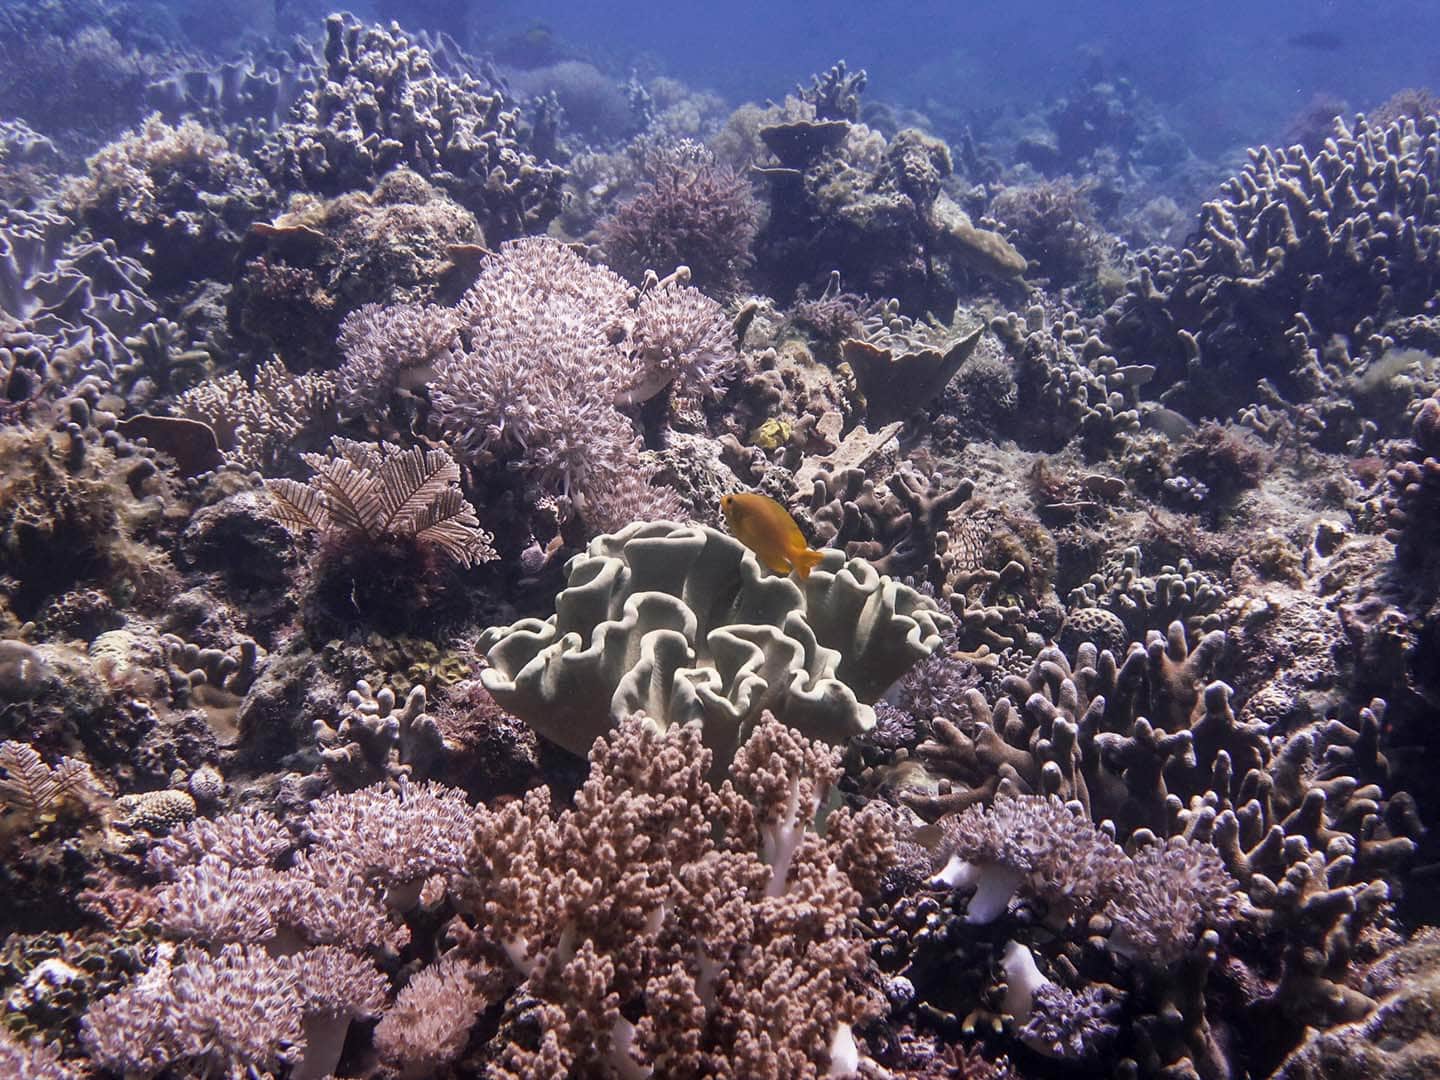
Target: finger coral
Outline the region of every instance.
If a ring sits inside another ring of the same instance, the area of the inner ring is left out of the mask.
[[[313,88],[299,96],[285,121],[259,151],[272,182],[284,190],[333,194],[367,186],[398,165],[404,165],[441,186],[478,216],[491,243],[543,228],[558,211],[562,170],[538,159],[523,145],[518,114],[500,92],[469,73],[443,74],[433,53],[394,26],[388,29],[336,14],[327,19],[323,54],[313,58]]]

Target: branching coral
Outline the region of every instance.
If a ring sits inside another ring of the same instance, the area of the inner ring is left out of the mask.
[[[398,710],[394,692],[384,686],[376,692],[362,679],[347,696],[346,706],[333,724],[321,718],[315,721],[315,734],[322,758],[336,784],[350,790],[380,780],[392,780],[404,776],[426,779],[436,772],[446,753],[446,744],[436,721],[426,713],[426,693],[423,683],[413,686]]]
[[[590,775],[572,809],[553,815],[543,790],[482,817],[476,831],[469,902],[486,933],[475,937],[531,996],[538,1037],[504,1044],[502,1076],[537,1077],[602,1068],[634,1076],[817,1076],[854,1066],[851,1027],[871,1012],[875,1003],[863,986],[864,948],[852,927],[861,893],[875,887],[890,858],[887,828],[876,816],[837,810],[826,817],[823,836],[809,828],[836,772],[830,754],[768,718],[759,725],[733,765],[732,781],[717,789],[704,780],[711,767],[697,724],[660,733],[643,718],[633,718],[592,750]]]
[[[562,170],[536,159],[522,142],[518,113],[507,105],[502,94],[466,72],[441,73],[434,54],[399,30],[366,25],[338,13],[327,19],[323,58],[315,57],[314,86],[298,98],[286,122],[259,148],[268,175],[283,190],[334,194],[367,186],[400,164],[426,177],[476,214],[491,243],[542,229],[558,211]]]
[[[1371,1003],[1350,986],[1352,956],[1384,920],[1394,871],[1415,849],[1411,799],[1384,791],[1389,768],[1378,754],[1377,704],[1354,720],[1317,720],[1286,731],[1236,717],[1228,684],[1205,680],[1222,653],[1226,634],[1212,633],[1191,649],[1178,623],[1132,647],[1122,659],[1082,644],[1073,666],[1055,650],[1044,650],[1025,678],[1007,674],[993,706],[979,690],[970,690],[954,719],[936,716],[917,756],[935,774],[928,788],[901,789],[901,798],[927,813],[962,813],[942,820],[952,843],[941,852],[959,856],[941,879],[977,887],[968,910],[987,920],[1005,910],[1012,893],[1026,898],[1011,914],[1015,922],[1071,916],[1072,935],[1088,913],[1090,943],[1104,943],[1109,960],[1089,968],[1087,977],[1130,987],[1138,1043],[1131,1051],[1145,1072],[1191,1066],[1204,1074],[1222,1066],[1226,1054],[1211,1020],[1206,987],[1221,979],[1251,1002],[1272,1060],[1295,1043],[1304,1024],[1340,1022],[1363,1014]],[[1068,965],[1083,966],[1072,945],[1051,969],[1068,988],[1077,985]],[[1060,823],[1072,846],[1057,843],[1033,824],[1036,818]],[[1097,875],[1094,856],[1067,854],[1078,837],[1088,837],[1086,851],[1110,852]],[[1225,948],[1239,955],[1244,966],[1220,970]],[[1035,808],[1027,815],[1011,811],[1016,798]],[[1237,924],[1224,949],[1216,932]]]
[[[697,286],[711,290],[734,290],[750,262],[760,212],[747,180],[716,160],[709,151],[697,144],[686,141],[652,148],[644,157],[642,169],[646,178],[639,191],[599,223],[597,230],[609,262],[633,280],[639,280],[648,269],[666,274],[681,264],[689,267]]]
[[[1330,346],[1336,334],[1361,347],[1390,320],[1420,313],[1433,298],[1433,279],[1440,256],[1430,236],[1440,219],[1440,210],[1429,196],[1440,176],[1440,118],[1424,117],[1383,126],[1360,118],[1354,126],[1338,125],[1333,139],[1312,155],[1299,147],[1254,149],[1241,175],[1225,184],[1218,198],[1204,206],[1200,230],[1180,253],[1148,252],[1124,296],[1105,314],[1104,340],[1120,359],[1156,364],[1161,382],[1170,387],[1163,401],[1195,417],[1224,416],[1228,409],[1259,399],[1268,384],[1285,401],[1318,403],[1315,435],[1341,445],[1358,425],[1353,406],[1330,392],[1353,373],[1354,360]]]
[[[640,441],[632,423],[615,408],[617,402],[646,400],[678,380],[692,393],[707,393],[729,363],[734,347],[724,340],[718,305],[677,282],[661,283],[641,294],[638,310],[631,307],[636,294],[613,272],[589,265],[558,242],[539,238],[510,242],[484,264],[477,282],[460,303],[461,344],[441,366],[430,389],[441,423],[469,460],[512,457],[543,489],[580,502],[614,503],[621,495],[636,513],[644,511],[648,476],[636,463]],[[675,501],[658,491],[650,496],[650,516],[675,508]]]

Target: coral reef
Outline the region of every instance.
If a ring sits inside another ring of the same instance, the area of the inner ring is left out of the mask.
[[[246,227],[274,201],[268,185],[250,162],[230,151],[224,139],[190,120],[175,128],[152,114],[140,128],[104,148],[89,160],[87,177],[71,184],[63,196],[64,206],[94,232],[113,238],[124,252],[136,254],[145,264],[156,288],[168,290],[187,282],[199,268],[220,268],[234,260]]]
[[[1353,121],[1318,93],[1279,148],[1234,152],[1316,90],[1382,98],[1350,60],[1406,48],[1302,28],[1275,49],[1334,50],[1337,63],[1296,63],[1298,98],[1262,78],[1195,78],[1214,50],[1132,58],[1111,35],[1049,72],[978,14],[945,51],[888,50],[883,89],[842,61],[771,102],[737,104],[687,81],[698,70],[614,37],[476,15],[452,0],[378,4],[382,25],[297,0],[211,10],[194,0],[17,0],[0,10],[0,1074],[47,1077],[863,1078],[867,1080],[1218,1080],[1434,1073],[1440,748],[1440,119],[1429,91],[1409,90]],[[737,495],[771,498],[819,563],[786,575],[725,529]],[[728,92],[789,41],[747,38],[748,61],[714,78]],[[830,10],[811,29],[820,48],[851,24]]]
[[[279,353],[293,370],[333,367],[338,332],[346,316],[369,304],[427,304],[439,297],[441,285],[459,249],[483,244],[483,234],[473,215],[415,172],[401,167],[388,173],[371,189],[326,199],[303,193],[292,198],[284,214],[251,227],[241,251],[242,266],[228,305],[230,328],[258,348]]]
[[[1253,150],[1242,175],[1226,183],[1220,198],[1205,204],[1201,228],[1191,244],[1177,252],[1146,252],[1123,297],[1106,313],[1104,340],[1120,359],[1154,364],[1165,391],[1160,400],[1196,418],[1216,417],[1253,400],[1259,386],[1270,385],[1283,401],[1310,404],[1324,439],[1341,446],[1359,424],[1351,408],[1325,393],[1362,369],[1365,351],[1391,322],[1419,313],[1430,297],[1435,255],[1424,236],[1436,223],[1427,194],[1436,182],[1434,145],[1440,137],[1440,122],[1431,117],[1377,126],[1360,117],[1353,126],[1341,124],[1325,147],[1312,155],[1301,147]],[[1337,353],[1330,343],[1337,336],[1349,345]]]
[[[822,99],[818,105],[803,93],[770,110],[757,132],[771,158],[755,169],[769,185],[770,214],[757,239],[756,277],[770,294],[788,301],[802,285],[819,289],[833,269],[868,295],[894,297],[907,313],[918,315],[930,310],[948,318],[959,292],[958,277],[970,272],[1003,282],[1018,279],[1026,269],[1025,260],[999,232],[978,227],[943,188],[954,167],[947,145],[917,129],[902,130],[889,139],[859,121],[852,108],[832,110]],[[864,85],[863,71],[847,82],[846,98],[853,103]]]
[[[461,71],[453,77],[440,72],[433,53],[398,30],[365,25],[348,16],[334,15],[326,20],[326,38],[314,77],[314,88],[298,97],[287,119],[259,151],[267,175],[280,190],[332,195],[367,188],[397,166],[405,166],[430,181],[475,215],[491,244],[543,228],[558,210],[561,170],[530,155],[519,137],[519,118],[496,89]]]

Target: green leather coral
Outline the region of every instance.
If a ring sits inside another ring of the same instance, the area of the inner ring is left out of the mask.
[[[529,619],[486,631],[479,642],[490,662],[481,679],[496,701],[552,741],[582,755],[625,716],[643,711],[663,729],[697,719],[722,771],[765,709],[806,736],[837,744],[874,726],[873,701],[913,664],[933,652],[953,621],[920,593],[879,573],[867,562],[829,548],[805,583],[768,573],[738,540],[711,527],[663,522],[634,523],[614,534],[599,536],[566,566],[567,583],[549,620]]]

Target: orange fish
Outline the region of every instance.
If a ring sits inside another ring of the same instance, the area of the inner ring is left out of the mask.
[[[793,572],[802,580],[807,579],[812,568],[822,560],[822,554],[810,548],[795,521],[780,503],[764,495],[743,493],[724,495],[721,500],[721,508],[733,534],[757,555],[760,562],[773,572],[785,574]]]

